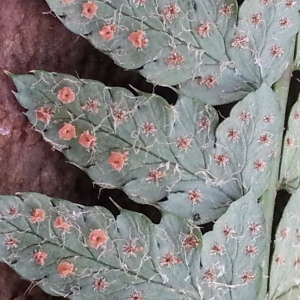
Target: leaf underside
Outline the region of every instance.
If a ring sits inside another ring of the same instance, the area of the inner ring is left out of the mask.
[[[300,145],[300,95],[290,113],[288,124],[288,129],[285,134],[282,158],[281,160],[280,181],[280,187],[287,190],[288,192],[293,193],[299,188],[300,184],[300,153],[299,149]]]
[[[249,93],[257,89],[264,80],[270,85],[277,81],[287,66],[288,60],[293,50],[290,46],[292,39],[299,30],[299,13],[300,1],[266,0],[245,0],[239,11],[235,0],[205,1],[201,0],[187,1],[177,0],[173,1],[135,0],[89,1],[90,5],[94,10],[90,15],[83,11],[87,1],[79,0],[72,1],[52,0],[46,0],[51,9],[68,29],[82,36],[92,43],[96,48],[110,56],[117,64],[126,69],[137,69],[149,81],[159,85],[179,85],[179,89],[188,96],[196,98],[213,105],[222,104],[242,99]],[[130,34],[139,31],[145,34],[134,39],[137,44],[133,44]],[[144,46],[136,47],[139,43]]]
[[[230,203],[241,197],[251,189],[258,198],[266,188],[271,162],[277,142],[277,133],[282,122],[278,117],[280,108],[274,93],[267,85],[263,85],[259,90],[249,95],[234,107],[230,116],[218,126],[218,115],[216,109],[182,95],[175,106],[170,105],[162,98],[156,95],[140,93],[137,97],[124,88],[109,88],[98,82],[90,80],[82,80],[66,75],[36,71],[31,75],[11,75],[18,90],[15,94],[20,104],[28,110],[26,114],[33,125],[54,148],[64,153],[68,160],[86,172],[96,184],[110,188],[120,188],[132,199],[140,203],[154,203],[174,214],[194,220],[197,224],[206,223],[217,218],[226,211]],[[65,88],[72,89],[75,99],[72,103],[64,104],[57,98],[60,91]],[[64,124],[71,124],[77,132],[69,141],[62,139],[59,133]],[[80,143],[80,137],[87,131],[96,138],[96,144],[90,148],[83,147]],[[52,111],[48,121],[41,122],[37,113],[42,109]],[[124,162],[118,169],[109,161],[117,152]],[[94,103],[93,110],[90,103]]]
[[[252,195],[248,194],[234,203],[216,223],[213,231],[203,236],[204,246],[201,259],[201,230],[184,219],[168,213],[164,213],[160,224],[155,225],[142,214],[122,210],[120,215],[115,219],[109,211],[101,207],[83,207],[64,200],[55,199],[36,193],[23,193],[16,196],[0,196],[1,215],[0,220],[0,258],[23,277],[38,285],[47,293],[76,300],[113,299],[111,300],[146,299],[150,300],[159,299],[209,299],[240,300],[242,295],[247,294],[247,299],[254,300],[261,276],[260,271],[262,252],[265,248],[264,221],[261,207]],[[100,233],[99,240],[93,238],[96,232]],[[251,246],[254,252],[249,252]]]
[[[275,238],[275,248],[272,260],[270,275],[270,299],[289,300],[297,299],[300,293],[299,285],[300,271],[300,234],[299,236],[300,228],[299,222],[300,216],[300,190],[296,190],[291,197],[285,209],[277,230]]]

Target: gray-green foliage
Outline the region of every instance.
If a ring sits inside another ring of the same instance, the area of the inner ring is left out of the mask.
[[[285,209],[277,230],[275,238],[275,248],[272,260],[270,276],[270,299],[287,300],[297,299],[300,293],[299,285],[300,271],[300,195],[300,190],[297,190],[291,197]]]
[[[257,204],[256,197],[249,193],[232,204],[226,213],[221,216],[215,224],[213,231],[207,233],[203,235],[201,259],[202,267],[202,273],[206,278],[213,274],[217,277],[211,282],[205,280],[202,284],[204,292],[204,299],[241,300],[242,299],[257,299],[257,295],[261,284],[261,267],[265,263],[264,259],[265,245],[265,229],[264,218],[261,206]],[[218,254],[222,253],[221,258]],[[215,255],[211,255],[215,252]]]
[[[231,202],[241,197],[251,189],[258,198],[266,187],[272,158],[277,155],[274,151],[278,142],[277,133],[282,123],[279,104],[272,90],[265,84],[258,90],[250,94],[233,108],[229,117],[218,126],[218,115],[215,109],[196,100],[180,95],[175,106],[170,105],[162,98],[156,95],[140,93],[137,97],[124,88],[109,88],[98,82],[90,80],[81,80],[71,76],[40,71],[36,71],[31,75],[11,75],[18,90],[15,94],[20,104],[28,110],[26,114],[33,125],[54,148],[63,152],[69,161],[78,166],[88,174],[94,182],[102,186],[122,188],[133,200],[142,203],[156,203],[170,212],[191,219],[200,224],[214,220],[224,213]],[[96,144],[91,148],[85,148],[80,143],[80,136],[87,130],[96,137]],[[67,104],[58,99],[59,92],[68,86],[74,93],[74,101]],[[64,139],[58,134],[65,123],[73,125],[76,132],[69,141]],[[118,169],[110,163],[110,158],[115,153],[124,158],[125,164]],[[51,110],[51,116],[47,122],[40,122],[38,113],[41,108]],[[97,110],[92,111],[86,107],[92,101],[97,104]],[[152,131],[146,130],[146,124],[152,124]]]
[[[260,267],[263,263],[261,254],[264,250],[264,219],[261,207],[251,193],[232,205],[228,210],[216,223],[212,232],[204,235],[201,242],[201,230],[185,219],[164,212],[160,224],[155,225],[144,215],[124,210],[115,219],[109,211],[102,207],[83,207],[64,200],[54,199],[37,193],[23,193],[16,196],[0,196],[1,215],[0,220],[0,257],[23,277],[35,282],[48,293],[57,296],[64,296],[74,300],[93,299],[131,300],[142,299],[152,300],[157,299],[232,299],[240,300],[242,295],[247,295],[247,300],[255,299],[257,291],[254,287],[259,285],[261,276]],[[134,293],[142,298],[133,298]]]
[[[198,98],[210,104],[221,104],[242,99],[249,93],[257,89],[263,81],[270,85],[279,79],[285,69],[293,49],[290,45],[299,28],[300,20],[298,12],[300,5],[299,1],[267,0],[246,0],[239,9],[235,0],[205,1],[201,0],[187,1],[178,0],[174,1],[136,0],[89,1],[77,0],[71,1],[47,0],[51,9],[67,28],[89,40],[96,48],[112,57],[117,64],[128,69],[137,69],[147,80],[160,85],[179,85],[179,89],[188,96]],[[145,34],[134,38],[137,44],[133,45],[130,34],[139,31]],[[108,30],[106,26],[112,26],[112,36],[103,34]],[[92,12],[88,14],[83,7],[88,4]],[[144,46],[137,47],[138,44],[142,45],[144,40]]]
[[[300,95],[298,101],[294,104],[290,113],[288,124],[288,128],[285,134],[285,138],[284,143],[281,164],[280,181],[281,187],[287,190],[292,193],[296,191],[299,187],[300,179],[300,153],[299,149],[300,145]]]

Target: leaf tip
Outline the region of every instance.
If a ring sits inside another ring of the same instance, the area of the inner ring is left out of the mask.
[[[15,75],[7,70],[3,70],[3,72],[9,77],[11,78]]]

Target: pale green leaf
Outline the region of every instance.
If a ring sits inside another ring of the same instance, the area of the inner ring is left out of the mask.
[[[181,96],[175,106],[170,105],[161,97],[149,94],[142,94],[136,97],[124,88],[109,88],[98,82],[89,80],[82,80],[66,75],[37,71],[32,75],[11,75],[19,91],[15,94],[19,102],[28,110],[26,114],[33,125],[54,148],[64,153],[68,160],[86,172],[96,184],[110,188],[121,188],[134,200],[141,203],[156,203],[170,212],[193,220],[199,224],[214,220],[226,211],[230,203],[252,190],[258,198],[267,186],[269,171],[277,140],[277,134],[281,121],[279,115],[280,108],[274,93],[267,85],[263,85],[259,90],[249,95],[234,107],[230,116],[218,126],[218,116],[216,110],[196,100]],[[58,92],[67,87],[75,93],[75,99],[72,103],[64,104],[58,98]],[[80,138],[87,131],[96,138],[95,146],[86,148],[80,144]],[[62,138],[59,134],[66,122],[76,131],[69,141]],[[39,112],[40,110],[51,109],[49,123],[40,121]],[[115,154],[121,160],[118,166],[113,164]],[[97,103],[96,110],[92,111],[88,104]],[[147,129],[150,123],[152,131]]]
[[[186,221],[170,214],[164,214],[159,225],[153,224],[148,218],[138,213],[123,211],[115,220],[112,214],[103,207],[83,207],[64,200],[54,199],[43,195],[32,193],[24,193],[17,196],[0,196],[1,213],[0,224],[0,259],[5,262],[23,277],[37,283],[45,292],[57,296],[63,296],[73,300],[87,299],[91,300],[106,299],[119,300],[136,299],[129,296],[139,292],[144,299],[156,299],[164,295],[164,299],[199,299],[199,288],[194,281],[198,274],[200,263],[200,246],[201,232]],[[34,223],[36,209],[44,211],[44,218]],[[191,247],[186,246],[189,238],[194,242]],[[63,268],[61,263],[69,263],[67,267]],[[62,218],[61,222],[57,224],[57,218]]]
[[[255,0],[246,0],[239,10],[235,0],[224,0],[216,1],[210,0],[176,1],[134,0],[90,1],[76,0],[72,1],[46,0],[51,9],[67,28],[89,40],[96,48],[110,56],[120,66],[127,69],[137,69],[147,80],[160,85],[177,85],[188,96],[199,99],[210,104],[222,104],[242,99],[249,93],[257,89],[264,80],[270,85],[280,78],[287,65],[288,59],[293,50],[291,46],[291,41],[299,30],[300,19],[298,12],[300,5],[299,0],[291,1],[272,0],[265,1]],[[145,45],[137,48],[131,41],[131,33],[141,31],[145,34],[135,38],[137,44]],[[84,12],[88,4],[92,10],[91,15]]]
[[[285,189],[291,193],[295,192],[299,188],[300,184],[300,149],[299,151],[300,143],[300,96],[295,104],[294,104],[290,113],[288,124],[288,128],[285,134],[284,142],[283,151],[281,162],[280,179],[280,187]]]
[[[247,294],[247,300],[255,300],[257,293],[256,287],[259,283],[261,278],[260,266],[262,262],[261,254],[264,248],[264,221],[261,207],[251,193],[235,202],[216,223],[213,231],[204,235],[205,246],[202,251],[201,231],[191,223],[174,215],[163,212],[161,222],[155,226],[147,217],[138,213],[122,210],[116,219],[104,207],[84,207],[64,200],[56,199],[34,193],[22,193],[15,196],[0,196],[0,253],[1,261],[6,263],[24,278],[39,286],[46,292],[52,295],[65,297],[74,300],[97,300],[101,299],[124,300],[146,299],[151,300],[162,299],[171,300],[204,300],[209,299],[238,300],[241,295]],[[246,254],[247,245],[255,245],[255,251],[252,256]],[[216,242],[220,243],[224,252],[219,254],[212,245]],[[254,223],[258,231],[250,233],[249,229]],[[251,269],[251,276],[248,280],[243,274]]]
[[[265,223],[263,213],[261,206],[251,194],[247,195],[233,203],[225,214],[218,219],[212,232],[206,233],[203,237],[203,244],[201,260],[202,264],[202,273],[205,280],[202,285],[204,292],[204,299],[240,300],[243,299],[256,299],[261,285],[262,265],[267,262],[264,261],[266,247],[265,230]]]
[[[276,232],[275,241],[275,250],[272,259],[270,275],[270,299],[275,300],[295,300],[299,295],[300,273],[300,190],[297,190],[291,197],[286,207]]]

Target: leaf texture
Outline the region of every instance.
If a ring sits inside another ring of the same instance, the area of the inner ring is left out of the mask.
[[[11,75],[18,90],[15,94],[22,106],[29,110],[26,114],[33,125],[54,148],[64,153],[68,160],[86,172],[96,184],[110,188],[120,188],[135,201],[142,203],[156,203],[170,212],[193,220],[199,224],[206,223],[217,218],[226,211],[230,203],[252,190],[258,198],[267,186],[269,169],[277,142],[277,133],[282,122],[279,118],[280,107],[272,90],[266,85],[248,96],[234,107],[229,118],[218,125],[218,114],[214,108],[182,95],[175,106],[170,105],[160,96],[140,93],[137,97],[124,88],[109,88],[98,82],[89,80],[82,80],[66,75],[37,71],[32,75]],[[60,97],[65,91],[72,101],[68,103]]]
[[[263,259],[266,247],[265,230],[265,223],[262,209],[251,193],[233,203],[225,214],[220,217],[214,226],[214,230],[203,235],[203,244],[201,260],[202,264],[202,272],[204,280],[202,287],[204,291],[204,299],[240,300],[245,298],[250,299],[257,299],[259,289],[261,284]]]
[[[208,0],[178,1],[130,0],[90,1],[76,0],[72,1],[54,0],[47,0],[51,9],[68,29],[84,37],[98,49],[108,55],[120,66],[127,69],[137,69],[148,81],[161,85],[179,85],[180,90],[188,96],[199,99],[212,105],[217,105],[239,100],[258,88],[264,80],[270,85],[280,78],[287,65],[288,60],[293,50],[290,46],[292,39],[299,30],[299,16],[300,0],[245,0],[239,11],[235,0],[222,0],[218,1]]]
[[[300,183],[300,150],[299,152],[300,140],[300,95],[299,97],[295,104],[294,104],[290,113],[288,124],[288,129],[286,132],[285,137],[282,157],[281,161],[280,180],[280,187],[286,190],[293,194],[299,187]]]
[[[291,197],[286,207],[276,232],[275,241],[275,248],[272,260],[270,275],[270,299],[287,300],[296,299],[300,292],[299,288],[300,268],[300,237],[299,233],[300,229],[300,207],[299,203],[300,197],[300,191],[297,189]]]
[[[101,207],[86,207],[34,193],[23,193],[16,196],[0,196],[1,213],[0,222],[0,248],[1,260],[8,264],[23,277],[38,285],[45,291],[50,294],[76,300],[90,299],[138,300],[172,299],[177,300],[192,299],[237,299],[241,293],[247,293],[247,299],[254,300],[256,295],[255,287],[260,281],[259,267],[262,262],[260,254],[264,247],[264,222],[261,208],[250,194],[234,203],[216,224],[214,230],[204,238],[203,258],[201,263],[201,230],[184,219],[164,212],[160,224],[156,225],[139,213],[122,210],[115,220],[109,211]],[[254,245],[258,255],[251,256],[244,253],[248,245]],[[222,254],[211,243],[217,241],[222,244]],[[248,229],[251,224],[255,224],[259,230],[254,233]],[[230,234],[225,234],[224,228],[232,228]]]

